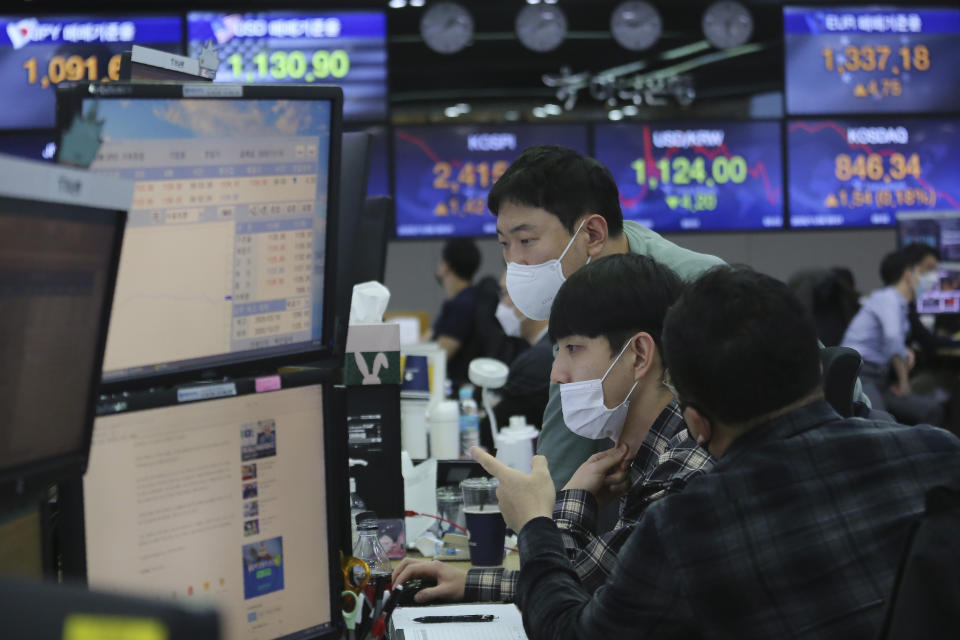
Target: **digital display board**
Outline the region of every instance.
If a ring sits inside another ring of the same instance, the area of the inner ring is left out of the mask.
[[[598,125],[595,129],[595,156],[612,171],[618,185],[624,218],[634,220],[657,231],[696,230],[718,230],[780,228],[784,225],[782,186],[781,130],[778,122],[770,121],[739,122],[670,122],[651,124],[628,124]]]
[[[221,62],[214,82],[325,84],[341,86],[344,94],[344,119],[355,121],[372,121],[386,119],[387,84],[386,16],[381,12],[277,12],[235,14],[194,11],[187,14],[188,49],[190,56],[198,56],[205,42],[211,40],[218,49]]]
[[[497,219],[487,210],[486,202],[490,188],[524,149],[530,146],[551,144],[569,147],[587,154],[587,131],[585,126],[553,125],[498,125],[494,126],[457,126],[396,128],[394,135],[395,199],[398,237],[495,235]]]
[[[786,108],[792,114],[894,113],[944,111],[954,110],[960,99],[960,65],[956,63],[960,50],[960,10],[940,8],[802,7],[784,7]]]
[[[792,227],[891,226],[896,222],[896,213],[906,211],[941,211],[960,210],[960,120],[900,119],[891,120],[796,120],[788,122],[788,172],[790,223]]]
[[[59,16],[21,17],[0,16],[0,84],[8,96],[0,101],[0,129],[46,128],[55,126],[55,85],[65,81],[115,81],[119,79],[120,54],[137,44],[174,53],[182,53],[182,19],[177,16],[95,16]]]

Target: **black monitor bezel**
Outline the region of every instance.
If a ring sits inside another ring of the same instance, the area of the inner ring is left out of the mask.
[[[340,169],[343,95],[340,87],[312,85],[245,85],[198,83],[79,83],[57,86],[57,128],[61,133],[68,127],[74,115],[80,111],[83,100],[92,96],[107,99],[183,99],[184,87],[198,88],[188,99],[317,100],[329,101],[331,105],[325,244],[323,311],[320,345],[300,344],[287,351],[262,355],[252,352],[240,352],[210,357],[230,356],[219,362],[181,365],[175,368],[145,372],[100,381],[100,391],[105,394],[170,386],[191,381],[250,376],[272,372],[281,366],[312,362],[332,357],[342,357],[345,345],[346,331],[337,329],[335,320],[337,263],[337,239],[340,210]]]
[[[342,422],[338,391],[334,384],[338,371],[335,363],[328,361],[319,365],[279,374],[281,391],[302,387],[320,385],[322,396],[326,513],[328,528],[328,560],[330,595],[331,629],[320,634],[308,636],[313,640],[333,640],[341,637],[343,630],[341,595],[343,588],[343,575],[340,563],[340,553],[344,542],[343,512],[348,509],[347,476],[347,432],[336,426]],[[96,406],[96,415],[100,417],[153,409],[225,399],[215,398],[179,403],[177,389],[166,389],[158,391],[152,390],[127,393],[122,399],[101,400]],[[257,389],[257,377],[248,377],[229,380],[236,386],[236,394],[228,397],[234,399],[259,393]],[[81,553],[86,568],[86,528],[81,531]],[[188,388],[196,385],[187,384],[179,388]]]
[[[88,401],[84,417],[83,432],[80,449],[18,465],[5,469],[0,468],[0,508],[21,504],[44,494],[54,485],[81,476],[86,468],[92,435],[95,412],[95,401],[100,383],[100,379],[96,372],[102,369],[111,309],[116,282],[127,212],[89,205],[57,203],[50,201],[49,205],[100,211],[113,217],[114,228],[111,251],[101,310],[101,318],[92,365],[94,374],[90,378],[90,386],[87,393]],[[23,160],[32,163],[44,170],[60,170],[43,162]],[[9,198],[26,202],[41,202],[17,198]]]

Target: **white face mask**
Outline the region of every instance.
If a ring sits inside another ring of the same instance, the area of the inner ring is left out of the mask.
[[[514,305],[525,316],[531,319],[541,321],[548,320],[552,303],[565,279],[562,270],[561,261],[571,247],[574,240],[586,221],[585,219],[578,228],[559,258],[536,265],[522,265],[511,262],[507,265],[506,285],[508,293]],[[587,264],[591,261],[588,255]]]
[[[639,382],[635,381],[625,399],[616,407],[609,409],[605,406],[602,384],[604,380],[631,343],[632,339],[624,345],[620,353],[601,378],[572,383],[560,384],[561,406],[565,423],[573,433],[595,441],[606,437],[616,441],[622,432],[629,407],[629,398]]]
[[[521,321],[517,316],[513,308],[500,301],[497,307],[495,315],[506,335],[513,337],[521,337]]]
[[[916,296],[919,297],[925,293],[935,289],[939,281],[939,275],[937,270],[933,270],[921,275],[916,276],[917,282],[915,289]]]

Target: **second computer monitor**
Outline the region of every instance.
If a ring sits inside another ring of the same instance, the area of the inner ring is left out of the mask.
[[[286,365],[294,354],[308,354],[313,359],[333,350],[327,285],[337,267],[327,238],[337,207],[342,93],[335,87],[265,87],[193,85],[110,85],[88,85],[60,92],[61,126],[67,130],[59,153],[68,154],[71,139],[98,136],[103,141],[90,169],[137,181],[133,206],[128,219],[104,363],[103,381],[116,385],[134,379],[183,374],[208,369],[222,371],[239,363],[282,357]]]
[[[311,384],[268,393],[242,394],[232,397],[101,416],[96,420],[89,468],[84,480],[84,498],[88,583],[94,588],[151,595],[173,601],[215,604],[222,613],[226,640],[292,639],[337,635],[339,594],[337,551],[339,544],[338,495],[336,476],[346,476],[346,459],[332,442],[338,437],[323,420],[330,401],[323,385]]]

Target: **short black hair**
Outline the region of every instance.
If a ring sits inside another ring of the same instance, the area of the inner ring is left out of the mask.
[[[901,250],[888,253],[881,262],[879,273],[882,281],[885,286],[891,286],[899,282],[906,270],[917,263],[913,265],[908,264],[908,259],[906,253]]]
[[[506,202],[543,209],[556,216],[571,235],[575,232],[577,221],[586,214],[599,214],[606,220],[609,235],[615,237],[621,234],[623,227],[623,216],[616,183],[610,171],[600,162],[569,148],[553,145],[543,145],[526,148],[493,186],[488,195],[488,207],[494,216],[498,215],[501,204]]]
[[[908,244],[901,249],[907,259],[908,268],[913,267],[920,263],[928,256],[933,256],[939,263],[941,256],[939,250],[932,246],[923,242],[916,242]]]
[[[603,336],[607,338],[612,351],[619,350],[631,336],[641,331],[649,333],[660,351],[663,325],[667,310],[678,298],[683,287],[681,279],[670,269],[646,256],[628,253],[611,255],[590,263],[570,276],[561,287],[552,305],[549,323],[549,335],[553,342],[576,334],[592,338]]]
[[[451,238],[445,244],[442,251],[442,259],[459,278],[471,281],[479,267],[481,259],[479,249],[473,240],[466,238]]]
[[[810,314],[785,284],[771,277],[751,270],[720,266],[710,270],[686,288],[666,317],[663,338],[665,362],[681,403],[692,405],[709,418],[730,425],[743,424],[787,406],[811,394],[820,384],[820,365],[816,326]]]

